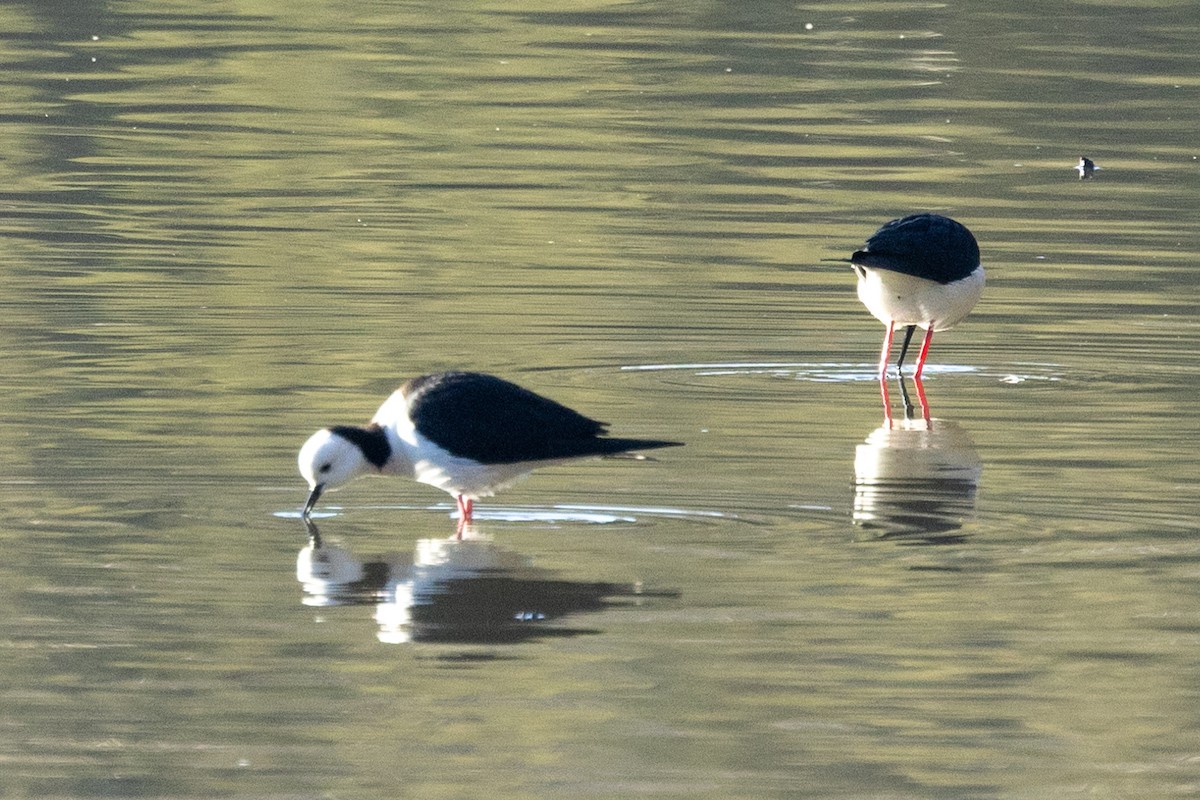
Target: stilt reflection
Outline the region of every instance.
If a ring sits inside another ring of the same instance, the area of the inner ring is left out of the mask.
[[[374,605],[378,639],[384,642],[516,643],[531,640],[599,632],[594,629],[555,624],[566,616],[603,610],[621,602],[677,596],[673,591],[648,591],[639,584],[563,580],[551,571],[535,566],[530,558],[498,544],[468,525],[459,537],[417,540],[412,553],[365,561],[343,545],[325,542],[314,522],[308,522],[309,543],[297,556],[297,578],[302,587],[306,606]]]
[[[891,415],[886,381],[881,383],[885,412],[884,424],[867,436],[865,442],[857,446],[855,460],[855,495],[853,520],[856,525],[882,538],[895,538],[914,544],[945,544],[963,540],[961,528],[975,513],[977,489],[982,470],[982,461],[968,433],[956,422],[932,417],[922,384],[915,382],[920,408],[912,405],[905,381],[902,377],[898,382],[905,416],[899,421]]]

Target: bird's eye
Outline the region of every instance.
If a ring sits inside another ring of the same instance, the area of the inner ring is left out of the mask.
[[[326,463],[319,466],[318,472],[322,474],[328,473],[332,467],[332,463]]]

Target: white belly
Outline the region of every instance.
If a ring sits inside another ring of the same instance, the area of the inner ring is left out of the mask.
[[[439,458],[420,458],[414,464],[414,475],[417,481],[437,487],[454,495],[461,495],[471,499],[489,497],[527,475],[542,464],[521,463],[492,465],[483,465],[463,459],[457,459],[451,456],[449,461]]]
[[[985,280],[984,271],[981,266],[964,279],[947,284],[940,284],[926,279],[891,271],[874,269],[855,265],[859,275],[857,290],[858,296],[870,313],[886,325],[893,323],[901,326],[914,325],[926,329],[932,326],[935,331],[945,330],[961,322],[976,304],[983,291]]]
[[[488,497],[530,473],[536,468],[553,462],[523,462],[487,465],[453,455],[410,429],[406,436],[395,440],[397,450],[381,472],[388,474],[409,476],[420,482],[439,488],[454,495],[460,495],[473,499]]]

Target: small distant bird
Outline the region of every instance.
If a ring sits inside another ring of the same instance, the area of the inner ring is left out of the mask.
[[[317,431],[301,448],[298,459],[299,470],[311,488],[302,513],[306,520],[322,494],[363,475],[399,475],[438,487],[456,497],[460,527],[471,521],[474,500],[492,494],[539,467],[587,457],[615,455],[676,445],[680,442],[604,437],[606,426],[554,401],[495,376],[471,372],[444,372],[410,379],[381,406],[370,423],[363,427],[339,425]]]
[[[1092,160],[1082,155],[1080,160],[1075,167],[1079,174],[1079,179],[1082,180],[1092,178],[1097,168]]]
[[[869,311],[887,326],[879,364],[879,378],[885,379],[895,326],[904,326],[906,330],[898,362],[898,370],[901,366],[916,327],[927,330],[913,377],[920,380],[934,332],[945,330],[963,321],[980,297],[986,282],[977,241],[967,228],[953,219],[933,213],[918,213],[888,222],[876,231],[862,248],[843,261],[851,263],[858,277],[857,295]]]

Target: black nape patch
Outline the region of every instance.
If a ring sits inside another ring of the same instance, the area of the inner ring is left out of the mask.
[[[365,427],[361,427],[341,425],[328,428],[331,432],[357,445],[367,460],[378,469],[382,469],[391,456],[391,447],[383,428],[377,424],[373,423]]]

